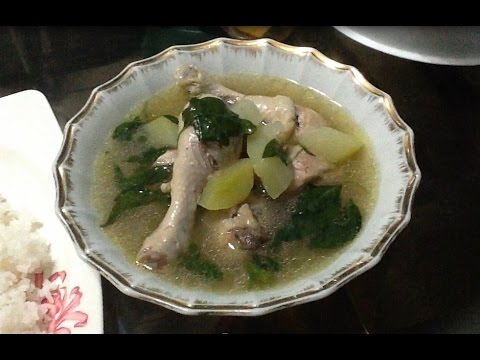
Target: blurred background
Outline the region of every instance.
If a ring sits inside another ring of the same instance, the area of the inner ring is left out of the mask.
[[[115,76],[129,63],[155,54],[171,45],[196,43],[222,36],[245,38],[270,36],[292,45],[314,47],[336,61],[356,66],[371,83],[390,94],[400,115],[414,130],[417,159],[422,173],[422,182],[415,198],[411,223],[393,243],[379,265],[354,280],[328,298],[258,318],[208,317],[182,316],[154,305],[127,297],[103,279],[106,333],[184,332],[189,333],[412,333],[480,333],[480,233],[478,223],[480,213],[477,204],[480,175],[480,66],[452,66],[423,63],[390,55],[359,43],[332,27],[230,27],[226,26],[140,27],[50,27],[46,26],[12,27],[0,27],[0,97],[28,89],[36,89],[44,93],[51,105],[61,127],[82,108],[94,88]]]

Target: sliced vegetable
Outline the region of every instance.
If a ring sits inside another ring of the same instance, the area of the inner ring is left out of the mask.
[[[264,125],[259,125],[255,133],[247,137],[247,151],[248,155],[252,160],[255,163],[259,162],[263,157],[266,146],[280,133],[283,127],[280,122],[275,122]]]
[[[179,257],[179,263],[183,266],[188,270],[198,275],[202,276],[208,280],[222,280],[223,274],[218,266],[213,262],[208,260],[201,256],[199,246],[196,244],[190,244],[190,245],[187,251]]]
[[[360,140],[353,136],[329,127],[322,127],[305,133],[300,136],[299,139],[300,144],[316,156],[324,159],[334,164],[340,164],[356,153],[363,145]]]
[[[230,110],[222,100],[214,97],[204,97],[202,98],[191,98],[189,105],[182,113],[182,117],[184,121],[185,127],[190,126],[194,127],[197,135],[201,141],[216,141],[223,145],[228,145],[230,137],[254,134],[256,126],[248,120],[240,118],[237,114]]]
[[[231,106],[231,110],[239,116],[240,118],[248,120],[255,125],[260,125],[263,118],[260,112],[254,102],[250,100],[246,99],[240,99]]]
[[[159,148],[166,147],[175,148],[177,147],[178,129],[178,125],[173,122],[168,118],[164,116],[161,116],[143,125],[141,129],[141,134],[146,136],[147,140],[147,143],[154,147]]]
[[[253,186],[254,180],[252,163],[250,159],[241,159],[232,165],[224,169],[215,172],[210,176],[198,202],[199,205],[209,210],[214,210],[227,209],[240,203],[248,197]]]
[[[275,157],[264,158],[253,165],[255,172],[262,182],[262,184],[269,196],[273,199],[278,198],[289,186],[293,178],[293,171],[291,167],[284,164],[279,157],[275,156]]]

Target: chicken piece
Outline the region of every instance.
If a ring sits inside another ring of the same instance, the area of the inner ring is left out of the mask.
[[[161,268],[173,259],[186,243],[193,224],[197,205],[197,201],[206,182],[208,175],[213,171],[213,167],[208,158],[205,145],[201,143],[192,126],[183,131],[179,138],[177,156],[173,168],[171,187],[171,204],[162,222],[145,240],[137,256],[137,263],[149,269]]]
[[[256,249],[268,240],[261,226],[255,217],[247,203],[245,203],[233,213],[231,218],[223,220],[224,229],[221,234],[226,237],[226,241],[232,246],[235,246],[231,244],[237,241],[240,243],[241,248],[248,250]]]
[[[263,121],[267,123],[279,122],[283,125],[282,129],[277,136],[277,141],[284,143],[291,137],[294,131],[296,115],[295,110],[295,105],[291,98],[282,95],[278,95],[274,97],[263,96],[259,96],[245,96],[245,98],[254,102],[263,117]]]
[[[162,183],[160,186],[160,190],[164,193],[170,193],[171,191],[171,182],[165,182],[167,183]]]
[[[220,98],[226,102],[232,104],[244,96],[244,95],[228,88],[218,83],[213,82],[208,78],[194,65],[182,65],[177,68],[175,75],[175,77],[177,84],[185,88],[188,92],[194,96],[205,94],[213,95]]]
[[[170,165],[174,163],[177,156],[177,150],[175,149],[171,149],[169,150],[168,150],[157,158],[153,165],[155,167],[161,166]]]
[[[177,150],[175,149],[170,149],[172,150],[167,150],[164,154],[160,155],[156,160],[153,165],[154,167],[161,166],[172,165],[175,161],[177,154]],[[171,192],[171,181],[160,184],[160,189],[163,193],[167,193]]]
[[[207,146],[207,156],[209,160],[213,165],[215,170],[227,167],[232,164],[240,158],[240,154],[242,149],[243,139],[240,137],[230,138],[230,144],[227,146],[223,146],[218,143],[214,142],[209,142]]]
[[[295,138],[298,139],[303,133],[322,127],[327,126],[327,122],[320,114],[313,110],[309,108],[303,106],[295,105],[295,110],[297,117],[297,123],[295,129]]]
[[[290,192],[298,189],[307,183],[315,182],[321,178],[325,172],[331,168],[331,165],[327,162],[320,159],[308,153],[298,145],[288,146],[288,155],[291,161],[293,172],[293,179],[288,189]]]
[[[183,130],[179,138],[177,153],[173,168],[171,184],[171,204],[164,218],[160,224],[145,240],[137,256],[137,263],[148,269],[161,268],[175,258],[188,242],[194,222],[198,200],[209,176],[216,168],[232,162],[232,158],[240,155],[241,139],[232,139],[230,145],[221,149],[213,144],[211,149],[200,141],[193,127],[189,126]]]
[[[232,104],[238,100],[243,98],[253,101],[262,115],[265,122],[268,123],[278,121],[284,126],[277,136],[277,140],[281,142],[286,142],[292,135],[295,128],[295,123],[296,115],[294,102],[288,96],[279,95],[274,97],[254,95],[245,95],[228,88],[218,83],[213,82],[201,72],[198,68],[193,65],[183,65],[178,68],[175,75],[178,84],[182,86],[191,94],[195,96],[209,94],[220,98],[226,102]]]

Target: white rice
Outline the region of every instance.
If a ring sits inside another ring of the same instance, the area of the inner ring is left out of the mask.
[[[42,226],[27,214],[16,212],[10,208],[5,198],[0,195],[0,333],[40,333],[45,332],[49,321],[46,306],[41,304],[42,299],[50,296],[50,283],[46,281],[48,285],[39,290],[35,285],[34,278],[36,273],[44,273],[44,278],[47,278],[51,271],[53,263],[51,258],[49,246],[45,239],[41,237],[37,230]]]

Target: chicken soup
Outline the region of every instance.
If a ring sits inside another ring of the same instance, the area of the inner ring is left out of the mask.
[[[138,105],[113,129],[95,163],[95,180],[92,190],[92,201],[98,213],[99,223],[108,237],[121,248],[128,260],[178,285],[231,293],[258,288],[274,287],[320,269],[331,263],[358,234],[367,220],[377,197],[377,164],[367,136],[341,106],[318,92],[287,80],[263,75],[236,74],[218,78],[205,73],[191,64],[177,68],[175,85]]]

